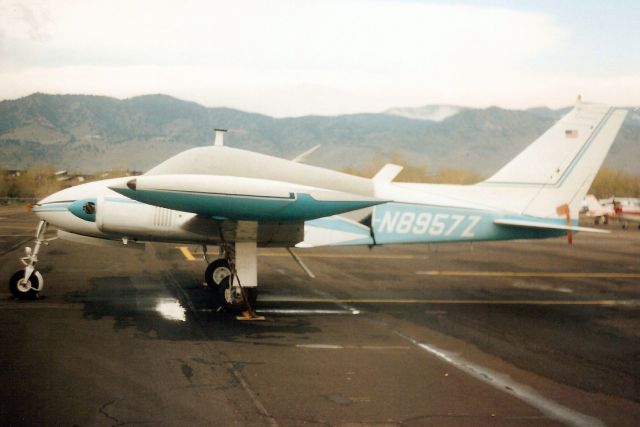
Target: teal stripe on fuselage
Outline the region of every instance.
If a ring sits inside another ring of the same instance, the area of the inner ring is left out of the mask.
[[[563,230],[553,230],[497,226],[493,221],[498,218],[505,219],[517,219],[558,224],[565,224],[564,218],[542,220],[532,217],[496,212],[443,207],[426,206],[394,203],[374,207],[372,223],[374,237],[376,244],[415,243],[431,243],[492,240],[530,239],[563,236],[567,232]]]
[[[47,212],[59,212],[68,211],[68,207],[74,202],[72,201],[65,201],[63,202],[53,202],[44,204],[36,205],[32,208],[32,212],[38,213]]]

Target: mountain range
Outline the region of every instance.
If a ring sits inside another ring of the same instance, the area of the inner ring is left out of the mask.
[[[568,109],[535,108],[524,110],[511,110],[494,107],[478,109],[446,105],[430,105],[418,108],[394,108],[381,113],[278,118],[226,108],[210,108],[164,95],[146,95],[122,100],[108,97],[85,95],[52,95],[37,93],[23,98],[0,101],[0,166],[9,169],[22,169],[38,163],[48,163],[59,169],[88,173],[117,167],[144,171],[186,148],[213,144],[214,128],[228,128],[225,145],[291,158],[318,144],[322,146],[309,158],[308,163],[335,169],[366,166],[376,159],[404,159],[414,165],[423,165],[431,171],[444,166],[472,170],[481,175],[488,176],[513,157],[559,119]],[[640,175],[640,113],[631,110],[605,162],[605,166]]]

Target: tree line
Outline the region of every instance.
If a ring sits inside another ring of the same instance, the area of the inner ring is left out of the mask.
[[[394,181],[401,182],[412,182],[446,184],[475,184],[487,178],[470,169],[451,167],[444,167],[431,171],[428,167],[408,161],[398,154],[392,154],[387,158],[379,154],[368,164],[362,167],[350,167],[343,169],[343,172],[365,177],[372,177],[387,163],[402,165],[403,170]],[[633,175],[620,170],[602,167],[596,176],[588,194],[593,194],[598,198],[608,198],[613,196],[622,197],[640,197],[640,175]]]
[[[77,176],[56,175],[55,170],[52,166],[43,164],[34,166],[22,171],[8,171],[0,166],[0,199],[20,199],[20,201],[27,199],[32,199],[37,200],[55,192],[83,182],[87,182],[100,179],[105,179],[122,176],[127,176],[127,169],[115,168],[109,171],[88,175],[82,175],[80,180]]]

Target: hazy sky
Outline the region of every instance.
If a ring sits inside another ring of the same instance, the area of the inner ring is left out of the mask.
[[[0,99],[13,99],[36,92],[98,94],[122,98],[151,93],[164,93],[210,106],[225,106],[277,116],[381,111],[391,107],[449,104],[480,107],[492,105],[520,108],[544,105],[555,107],[571,104],[579,93],[587,100],[623,105],[640,105],[640,2],[633,0],[549,0],[525,1],[473,0],[462,1],[320,0],[161,1],[157,0],[62,0],[22,1],[0,0]]]

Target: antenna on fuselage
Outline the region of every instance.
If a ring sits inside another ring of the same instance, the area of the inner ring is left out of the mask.
[[[223,129],[217,128],[215,130],[215,135],[214,146],[223,146],[224,144],[224,135],[227,131],[227,129]]]

